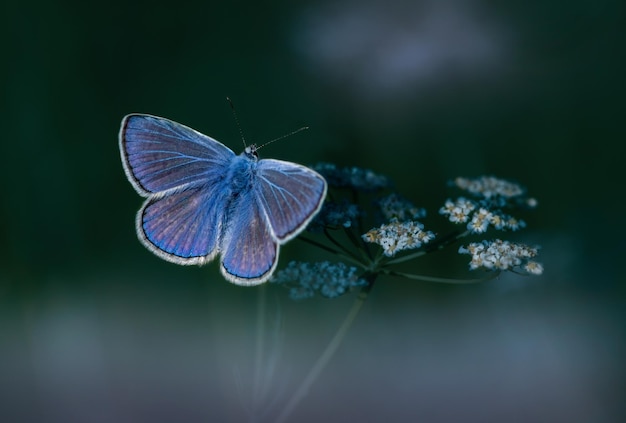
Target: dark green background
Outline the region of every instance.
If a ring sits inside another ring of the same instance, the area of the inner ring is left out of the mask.
[[[155,3],[5,2],[2,6],[2,193],[0,247],[0,421],[124,422],[273,420],[332,335],[354,298],[293,303],[279,287],[241,288],[225,282],[214,264],[201,268],[179,267],[156,258],[138,243],[134,230],[134,214],[142,202],[124,177],[116,138],[122,116],[133,111],[165,116],[217,138],[239,153],[243,145],[225,96],[233,98],[247,141],[261,143],[308,124],[312,129],[264,148],[260,154],[306,164],[324,161],[370,168],[394,178],[400,192],[432,212],[426,226],[445,227],[434,212],[449,195],[444,185],[452,177],[491,174],[523,182],[541,206],[534,213],[523,215],[530,227],[507,238],[540,245],[545,274],[538,278],[504,277],[484,285],[465,287],[431,285],[382,278],[338,353],[294,414],[294,419],[315,421],[365,418],[395,421],[616,421],[623,411],[624,273],[623,149],[626,60],[624,2],[606,0],[598,2],[354,2],[191,2]],[[451,251],[413,270],[437,276],[467,276],[465,261]],[[316,254],[296,241],[283,248],[282,266],[291,258],[310,259]],[[472,35],[477,31],[493,54],[474,57]],[[259,315],[267,316],[266,334],[259,338]],[[254,354],[262,338],[265,357]]]

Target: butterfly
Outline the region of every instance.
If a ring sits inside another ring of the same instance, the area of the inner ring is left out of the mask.
[[[247,146],[239,156],[217,140],[176,122],[164,118],[143,114],[130,114],[123,118],[119,135],[120,154],[126,176],[138,194],[146,198],[136,217],[136,230],[140,241],[152,252],[163,259],[181,265],[200,265],[210,262],[219,254],[221,262],[221,272],[228,281],[240,285],[255,285],[268,281],[277,266],[280,246],[299,234],[321,209],[327,192],[327,183],[320,174],[302,165],[274,159],[258,159],[256,145]]]

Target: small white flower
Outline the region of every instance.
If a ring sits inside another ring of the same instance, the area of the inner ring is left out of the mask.
[[[506,227],[514,231],[518,230],[525,227],[527,225],[526,224],[523,220],[519,220],[511,216],[508,216],[508,218],[505,223]]]
[[[534,261],[528,261],[524,267],[524,270],[530,274],[537,275],[541,275],[543,272],[543,268],[542,264],[539,263]]]
[[[493,215],[490,211],[484,208],[479,208],[478,212],[474,213],[470,222],[467,227],[471,232],[476,233],[482,233],[486,232]]]
[[[454,210],[456,206],[455,202],[449,199],[447,199],[444,204],[444,206],[440,208],[439,213],[443,215],[447,215],[451,214]]]
[[[445,202],[444,206],[440,208],[439,213],[443,215],[448,215],[449,220],[454,223],[463,223],[467,222],[469,218],[469,214],[477,207],[472,201],[468,200],[463,197],[459,197],[455,202],[449,199]]]

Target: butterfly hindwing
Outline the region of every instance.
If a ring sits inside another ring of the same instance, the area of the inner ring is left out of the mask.
[[[240,195],[236,206],[232,208],[232,214],[228,219],[221,243],[221,267],[223,275],[232,282],[241,285],[255,285],[266,281],[271,275],[277,264],[279,248],[278,243],[274,238],[265,217],[262,213],[252,190]]]
[[[222,223],[225,206],[225,198],[220,194],[220,185],[194,187],[171,193],[162,197],[153,197],[148,199],[140,210],[137,217],[137,230],[140,240],[152,251],[159,256],[169,261],[179,264],[201,264],[212,260],[216,254]]]

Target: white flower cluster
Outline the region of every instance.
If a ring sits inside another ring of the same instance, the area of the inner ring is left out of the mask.
[[[322,209],[307,228],[307,230],[314,232],[321,232],[323,229],[328,227],[332,228],[341,227],[348,228],[354,226],[358,218],[361,214],[361,210],[356,204],[352,204],[344,200],[338,203],[328,200],[327,200]]]
[[[475,179],[458,177],[454,180],[454,184],[461,189],[465,190],[473,194],[482,196],[486,198],[490,198],[494,196],[501,196],[507,198],[509,198],[522,195],[524,192],[523,188],[518,184],[514,183],[498,178],[491,176],[484,176]]]
[[[416,249],[434,239],[434,233],[423,230],[423,224],[413,221],[400,222],[396,219],[392,219],[390,223],[384,224],[377,228],[372,229],[361,237],[366,242],[379,244],[383,249],[384,254],[390,258],[400,251],[407,249]]]
[[[329,186],[340,188],[349,188],[361,191],[374,191],[388,187],[392,184],[386,176],[377,174],[370,170],[356,167],[339,167],[330,163],[319,163],[312,168],[320,173],[326,180]]]
[[[472,258],[469,265],[471,270],[482,268],[493,270],[511,270],[516,268],[521,269],[528,274],[539,275],[543,273],[543,266],[532,259],[538,255],[537,249],[526,245],[497,239],[493,241],[485,241],[474,243],[460,247],[459,253],[464,254],[470,254]]]
[[[491,211],[484,207],[480,207],[473,201],[460,197],[454,201],[448,199],[444,205],[439,211],[440,214],[447,215],[450,221],[457,224],[469,222],[466,228],[473,233],[484,233],[490,225],[499,230],[504,230],[508,229],[514,231],[522,228],[526,226],[525,222],[508,215],[499,211]]]
[[[332,263],[327,261],[312,263],[291,261],[285,269],[281,269],[270,278],[270,282],[283,285],[290,289],[290,297],[293,299],[303,299],[313,297],[316,292],[327,298],[333,298],[344,294],[355,288],[365,286],[368,282],[360,277],[356,267],[348,266],[343,263]]]

